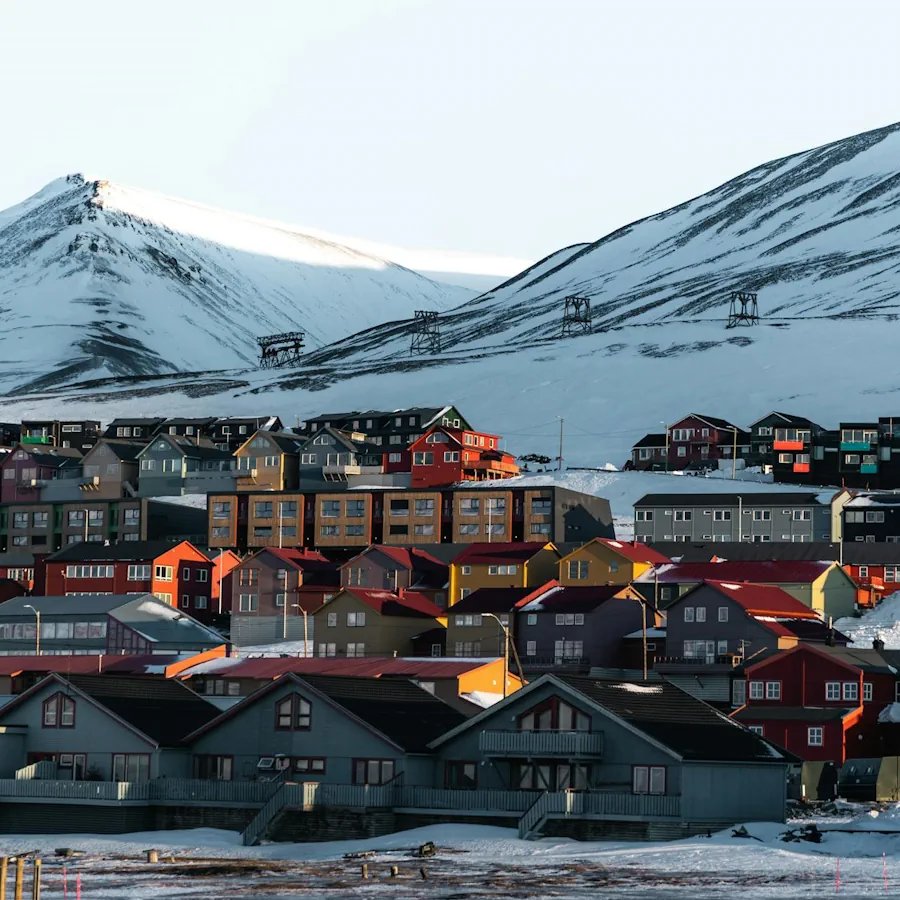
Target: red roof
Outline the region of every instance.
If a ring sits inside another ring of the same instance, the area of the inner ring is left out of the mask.
[[[382,658],[319,658],[280,657],[236,660],[234,665],[224,668],[219,665],[209,668],[209,675],[218,677],[263,679],[276,678],[287,671],[297,674],[324,674],[363,677],[397,677],[431,679],[445,679],[454,678],[485,665],[489,660],[454,660],[410,659],[388,657]],[[186,670],[184,675],[190,677],[205,675],[207,667],[201,664],[191,670]]]
[[[341,565],[341,569],[348,566],[356,559],[372,551],[377,551],[386,555],[400,565],[410,570],[417,569],[430,569],[439,568],[445,570],[449,569],[447,565],[424,551],[417,548],[410,548],[381,545],[374,545]]]
[[[711,580],[706,579],[703,583],[739,604],[750,616],[774,616],[784,618],[806,618],[819,619],[818,614],[784,590],[776,586]]]
[[[766,561],[732,561],[697,563],[675,563],[660,566],[642,575],[639,580],[645,583],[658,579],[660,583],[688,583],[709,580],[734,582],[777,583],[812,583],[836,563],[825,561],[788,560],[770,560]]]
[[[612,539],[594,538],[595,541],[608,547],[622,556],[633,562],[658,563],[669,563],[670,559],[657,551],[642,543],[619,541]]]
[[[507,564],[511,562],[524,562],[529,560],[545,547],[547,543],[537,542],[518,542],[498,543],[475,543],[471,545],[453,560],[453,564],[474,564],[478,565],[493,564]]]
[[[393,616],[406,616],[436,618],[446,615],[444,611],[422,594],[412,591],[402,591],[398,593],[382,590],[370,590],[358,588],[343,588],[344,591],[351,594],[374,610],[380,615]]]

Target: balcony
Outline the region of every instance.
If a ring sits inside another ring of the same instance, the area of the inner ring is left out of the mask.
[[[871,443],[868,441],[840,441],[840,451],[867,451],[871,450]]]
[[[345,481],[351,476],[375,474],[382,474],[383,470],[383,466],[363,466],[356,464],[337,464],[333,465],[323,465],[322,470],[323,479],[330,481]]]
[[[794,463],[791,470],[795,473],[810,473],[810,463]]]
[[[661,673],[685,673],[688,669],[692,668],[711,673],[729,671],[742,663],[743,659],[740,655],[733,653],[721,655],[710,655],[691,657],[676,657],[672,656],[657,658],[654,668]]]
[[[804,448],[804,442],[795,440],[776,440],[773,444],[773,451],[802,451]]]
[[[863,474],[877,474],[878,470],[877,462],[876,464],[862,464],[860,467],[860,472]]]
[[[486,754],[496,755],[533,757],[537,756],[602,757],[604,744],[604,734],[581,731],[484,731],[479,734],[479,749]]]

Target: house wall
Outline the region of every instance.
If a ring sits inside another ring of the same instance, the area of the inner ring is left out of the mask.
[[[639,602],[626,598],[613,598],[593,609],[584,612],[584,626],[556,625],[556,611],[551,609],[535,613],[537,620],[535,625],[528,625],[528,612],[516,613],[516,646],[521,660],[526,667],[531,659],[554,660],[556,641],[583,641],[583,655],[591,666],[611,667],[620,665],[621,641],[624,636],[641,628],[642,607]],[[528,656],[528,645],[532,641],[536,642],[535,654]],[[652,614],[648,627],[653,625]]]
[[[247,547],[276,547],[293,548],[302,546],[304,538],[304,494],[287,492],[276,495],[252,494],[247,498]]]
[[[452,543],[479,543],[488,541],[488,525],[491,529],[491,541],[506,542],[512,540],[512,493],[508,490],[475,489],[470,491],[457,491],[452,494],[453,526]],[[468,501],[478,501],[478,510],[463,512],[463,500]],[[493,501],[496,508],[489,509],[489,501]]]
[[[590,542],[559,561],[557,580],[564,586],[579,586],[617,584],[627,585],[649,568],[648,564],[636,564],[617,553],[605,544],[594,542]],[[569,563],[588,562],[587,578],[583,579],[569,577]]]
[[[367,492],[318,493],[315,498],[315,521],[314,544],[321,547],[338,546],[354,546],[365,547],[373,542],[373,499],[371,494]],[[330,509],[323,504],[337,502],[337,516],[323,515],[323,510]],[[349,514],[356,511],[355,503],[362,503],[362,515]],[[323,529],[337,528],[337,534],[326,534]],[[361,534],[353,533],[357,528],[361,528]]]
[[[467,590],[470,594],[483,587],[526,587],[527,573],[523,562],[520,560],[511,564],[516,566],[515,573],[506,575],[489,575],[489,566],[472,563],[458,564],[454,562],[451,567],[449,602],[451,606],[460,600],[463,596],[462,591]],[[470,569],[469,574],[464,574],[463,569],[466,565]]]
[[[236,485],[238,491],[278,491],[295,489],[299,483],[298,455],[285,453],[266,431],[259,431],[234,454],[238,460],[250,460],[246,468],[241,468],[241,462],[236,463]],[[273,465],[266,462],[267,457],[274,457]],[[254,468],[257,473],[255,477],[250,474]]]
[[[607,499],[577,492],[564,488],[555,488],[553,492],[554,504],[554,524],[552,541],[569,543],[588,540],[595,537],[614,538],[615,532],[610,505]]]
[[[365,643],[365,656],[390,655],[404,656],[411,655],[413,636],[434,627],[438,622],[425,617],[383,616],[348,592],[342,591],[322,606],[313,616],[316,632],[316,655],[321,655],[319,645],[335,643],[337,656],[346,655],[348,643]],[[365,625],[361,627],[348,627],[347,622],[347,613],[365,612]],[[337,615],[337,624],[331,627],[327,624],[329,612]]]
[[[843,569],[835,563],[812,585],[812,596],[813,608],[825,617],[839,618],[853,615],[855,611],[857,592],[856,586]]]
[[[698,763],[684,763],[682,774],[682,819],[689,822],[716,821],[740,822],[745,821],[785,822],[786,813],[786,787],[787,765],[724,764]]]
[[[65,692],[64,686],[54,680],[35,693],[16,708],[8,712],[0,711],[0,725],[23,725],[27,729],[24,744],[25,759],[19,765],[25,766],[29,754],[48,753],[85,753],[87,770],[96,769],[104,780],[112,780],[112,755],[120,753],[141,753],[150,755],[150,777],[160,776],[158,752],[152,744],[83,697],[75,695],[75,725],[71,728],[42,728],[43,701],[56,693]]]
[[[384,499],[383,540],[385,544],[423,545],[441,542],[442,522],[442,495],[436,491],[405,491],[400,494],[387,494]],[[397,501],[399,508],[406,508],[406,513],[393,511],[391,500]],[[421,508],[428,503],[433,504],[430,511]],[[417,500],[420,506],[417,512]]]
[[[457,624],[458,616],[453,613],[451,608],[447,617],[446,653],[449,657],[457,656],[464,657],[480,656],[489,657],[494,656],[503,658],[505,642],[504,632],[494,618],[483,616],[480,625],[468,625]],[[508,625],[511,641],[515,642],[516,618],[511,612],[507,614],[499,613],[500,618],[508,614]],[[466,651],[464,647],[457,652],[456,643],[474,643],[478,643],[478,651]]]
[[[410,587],[411,571],[376,549],[372,548],[342,566],[340,570],[341,586],[346,587],[361,587],[382,590],[396,590]]]
[[[83,474],[85,478],[97,476],[100,482],[88,495],[93,499],[117,499],[126,495],[126,483],[136,492],[138,485],[138,463],[122,461],[107,444],[99,442],[83,458]]]
[[[273,690],[192,742],[191,751],[193,756],[203,754],[232,756],[234,780],[254,780],[259,773],[257,766],[260,757],[281,754],[289,757],[326,758],[325,773],[304,772],[301,780],[343,784],[353,783],[353,759],[394,759],[397,773],[406,770],[407,754],[317,694],[293,683]],[[303,731],[280,731],[275,728],[275,712],[278,701],[296,693],[312,704],[310,729]],[[428,785],[414,764],[405,774],[404,784]]]

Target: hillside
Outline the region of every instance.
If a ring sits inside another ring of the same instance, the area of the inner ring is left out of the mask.
[[[623,228],[595,242],[561,249],[485,294],[441,314],[444,351],[437,355],[410,357],[408,319],[376,325],[309,353],[301,369],[272,373],[227,369],[176,378],[96,380],[25,398],[9,408],[11,413],[77,408],[107,417],[125,410],[152,412],[271,409],[291,420],[327,410],[455,402],[470,419],[505,436],[508,450],[557,455],[558,417],[565,418],[564,458],[569,465],[622,465],[634,440],[691,411],[722,416],[744,425],[774,408],[809,416],[829,428],[841,419],[896,414],[900,367],[889,334],[899,316],[897,264],[900,259],[900,125],[893,125],[762,165],[691,201]],[[763,324],[753,328],[725,329],[729,292],[737,288],[758,291]],[[571,293],[590,297],[595,314],[591,333],[563,339],[560,335],[563,298]]]
[[[258,335],[293,330],[305,330],[309,347],[317,347],[360,328],[411,315],[415,308],[441,309],[472,296],[472,290],[435,282],[378,256],[287,226],[226,212],[124,186],[73,175],[53,182],[20,205],[0,212],[0,310],[5,326],[0,336],[0,354],[7,363],[2,376],[7,388],[43,388],[85,377],[151,374],[256,365]]]

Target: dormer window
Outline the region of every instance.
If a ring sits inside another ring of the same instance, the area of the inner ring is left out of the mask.
[[[276,730],[309,730],[311,726],[311,703],[298,694],[293,694],[276,703],[276,720],[275,724]]]

